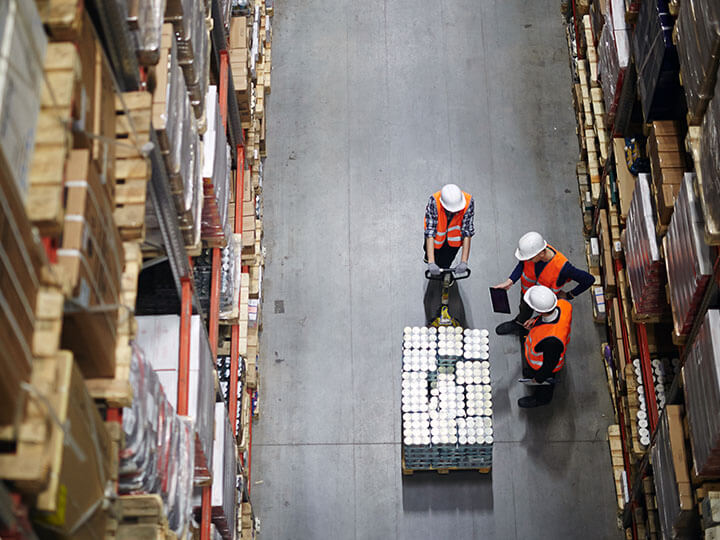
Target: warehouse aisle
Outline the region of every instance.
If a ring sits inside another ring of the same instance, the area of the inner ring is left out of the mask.
[[[574,168],[577,151],[564,32],[557,5],[517,0],[449,0],[420,4],[412,0],[368,1],[275,0],[273,91],[270,97],[264,219],[267,264],[264,285],[260,419],[254,431],[251,493],[264,538],[275,540],[330,539],[617,538],[613,479],[605,435],[612,413],[588,294],[577,299],[565,377],[550,408],[519,411],[519,348],[517,339],[492,337],[495,441],[493,476],[467,473],[402,477],[400,470],[400,347],[403,326],[423,324],[422,218],[427,196],[451,180],[476,196],[476,232],[469,261],[474,275],[460,285],[470,326],[491,329],[504,319],[491,313],[487,287],[505,279],[515,263],[513,253],[518,237],[531,228],[543,233],[579,266],[585,266]],[[519,286],[511,291],[513,305],[519,296]]]

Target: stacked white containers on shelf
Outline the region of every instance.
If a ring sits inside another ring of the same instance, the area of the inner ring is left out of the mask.
[[[188,416],[194,421],[196,436],[195,478],[197,482],[210,480],[213,460],[213,428],[215,396],[215,368],[206,333],[199,315],[194,315],[191,320],[190,343],[190,361],[188,407]],[[138,325],[137,343],[143,351],[146,358],[157,374],[170,404],[177,410],[178,367],[180,336],[180,317],[175,315],[163,315],[159,316],[142,316],[136,317]]]

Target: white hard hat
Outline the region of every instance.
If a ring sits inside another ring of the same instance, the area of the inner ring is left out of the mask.
[[[547,247],[547,243],[539,233],[531,231],[521,237],[518,242],[518,247],[516,250],[515,255],[518,260],[523,261],[531,259],[540,253]]]
[[[465,207],[465,199],[461,190],[456,184],[447,184],[442,187],[440,200],[443,207],[450,212],[458,212]]]
[[[529,288],[524,295],[524,301],[535,311],[539,313],[547,313],[552,311],[557,305],[557,298],[554,292],[547,287],[541,285],[537,285]]]

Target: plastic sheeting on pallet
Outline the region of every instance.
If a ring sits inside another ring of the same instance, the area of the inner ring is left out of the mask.
[[[662,416],[658,425],[654,444],[651,449],[651,461],[653,468],[653,477],[662,536],[665,539],[695,538],[692,519],[693,500],[687,467],[684,461],[685,454],[681,414],[682,406],[670,405]]]
[[[43,83],[43,63],[47,46],[47,40],[34,2],[22,0],[0,2],[0,35],[2,39],[0,46],[0,127],[0,160],[15,182],[24,201],[27,194],[29,182],[28,176],[35,143],[36,128],[41,102],[41,93],[49,91]]]
[[[639,174],[636,183],[626,222],[625,237],[625,248],[627,272],[634,307],[637,313],[643,315],[652,315],[664,313],[666,307],[664,283],[665,282],[664,267],[661,257],[656,235],[655,221],[649,182],[649,174]]]
[[[716,412],[720,409],[720,310],[713,309],[707,312],[695,340],[689,347],[690,351],[683,368],[684,392],[689,424],[695,474],[703,476],[720,476],[720,421]]]
[[[690,121],[693,124],[699,124],[713,92],[720,53],[720,4],[715,0],[683,0],[680,5],[677,21],[677,48]]]
[[[176,16],[171,18],[175,30],[180,64],[182,68],[187,88],[196,118],[199,120],[203,118],[204,108],[204,99],[209,82],[210,52],[210,41],[208,17],[210,16],[210,3],[203,0],[182,0],[182,16]],[[202,132],[204,124],[200,126]]]
[[[713,244],[720,244],[720,94],[719,90],[720,84],[716,84],[715,96],[710,100],[702,125],[701,134],[699,165],[697,163],[698,178],[700,186],[701,203],[705,221],[705,230],[706,242]]]
[[[180,537],[189,522],[191,513],[194,460],[194,428],[191,419],[178,416],[169,401],[157,375],[137,346],[133,351],[130,373],[130,380],[135,398],[131,406],[123,410],[122,425],[125,437],[125,446],[120,452],[118,490],[122,494],[155,493],[161,495],[168,517],[170,528]]]
[[[667,0],[648,0],[642,3],[632,41],[634,57],[638,75],[638,88],[642,105],[643,114],[646,122],[657,119],[670,119],[681,116],[677,106],[681,90],[678,78],[678,61],[677,52],[672,40],[674,20],[669,11]]]
[[[220,244],[225,244],[230,190],[231,163],[230,152],[220,115],[217,86],[209,86],[206,98],[207,129],[203,137],[203,180],[204,196],[201,233],[203,240],[208,240]]]
[[[136,0],[134,8],[128,14],[128,22],[131,33],[135,41],[135,46],[139,62],[144,65],[156,65],[160,55],[161,35],[165,9],[165,0]]]
[[[606,111],[610,114],[614,114],[622,85],[625,71],[629,62],[630,50],[628,29],[624,19],[624,5],[622,0],[613,0],[607,3],[610,11],[605,14],[605,22],[598,43],[598,58],[599,62],[598,69],[602,85]]]
[[[188,415],[194,422],[196,436],[195,481],[209,480],[212,468],[213,426],[215,395],[215,378],[214,365],[207,336],[199,315],[193,315],[191,321],[188,411]],[[158,316],[136,316],[138,327],[137,342],[144,352],[146,358],[155,371],[164,389],[169,402],[173,407],[177,408],[178,366],[180,335],[180,317],[176,315],[162,315]]]
[[[686,172],[674,206],[674,210],[664,242],[666,267],[670,291],[675,333],[679,336],[687,334],[691,327],[707,283],[712,273],[712,263],[710,257],[710,250],[703,238],[703,220],[701,211],[693,189],[694,174]]]

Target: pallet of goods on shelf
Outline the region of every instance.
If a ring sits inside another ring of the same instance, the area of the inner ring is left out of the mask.
[[[678,118],[683,114],[678,105],[682,91],[678,77],[678,55],[672,40],[674,19],[670,14],[667,0],[648,0],[641,5],[632,39],[632,51],[637,72],[637,84],[643,116],[646,122],[658,119]]]
[[[203,202],[201,224],[201,237],[206,244],[212,247],[221,247],[226,244],[228,237],[228,205],[231,194],[230,180],[232,172],[230,166],[231,162],[230,151],[219,110],[217,86],[210,86],[206,98],[207,129],[203,137],[203,157],[202,168],[203,190]]]
[[[694,341],[686,346],[690,349],[682,369],[685,399],[692,451],[694,474],[698,476],[720,476],[720,431],[715,420],[716,412],[720,406],[720,375],[717,368],[720,357],[720,311],[711,308],[704,316],[703,322]]]
[[[694,174],[686,173],[680,188],[668,230],[663,242],[668,280],[669,294],[673,317],[675,339],[680,340],[689,333],[697,314],[698,308],[712,274],[712,264],[709,246],[704,242],[703,231],[704,224],[700,207],[694,191]]]
[[[219,353],[216,362],[216,368],[219,380],[221,393],[226,404],[229,406],[229,399],[231,360],[230,356]],[[237,378],[238,382],[237,391],[237,403],[241,404],[244,392],[245,368],[245,364],[242,356],[238,356],[238,369]],[[241,407],[237,407],[237,416],[235,420],[235,432],[238,433],[238,442],[241,438],[239,434],[242,432],[243,425],[241,421]]]
[[[4,37],[0,55],[0,118],[3,126],[7,126],[0,135],[0,160],[2,167],[16,183],[19,193],[24,201],[27,196],[30,170],[36,136],[36,125],[42,103],[47,94],[46,86],[43,82],[44,60],[46,55],[47,39],[42,28],[42,24],[33,2],[25,2],[18,0],[12,0],[5,3],[3,19],[0,23],[0,28]]]
[[[204,100],[209,82],[210,52],[209,17],[211,3],[204,0],[183,0],[182,14],[178,16],[167,16],[173,5],[181,3],[176,0],[171,0],[166,11],[166,20],[173,23],[178,50],[179,62],[183,71],[187,88],[196,118],[201,121],[204,111]]]
[[[624,15],[624,9],[622,0],[611,0],[607,2],[604,24],[598,42],[598,56],[599,60],[598,73],[602,86],[605,103],[605,109],[611,119],[616,115],[619,99],[630,57],[630,51],[629,30]]]
[[[127,15],[127,23],[139,63],[146,66],[156,65],[159,61],[162,26],[164,21],[166,3],[161,0],[139,0]]]
[[[189,367],[187,413],[194,423],[195,435],[195,483],[211,480],[211,475],[216,372],[207,336],[201,325],[200,315],[192,315],[190,333],[190,362]],[[157,374],[170,404],[177,410],[178,406],[178,386],[179,372],[178,361],[180,350],[180,317],[176,315],[137,316],[138,327],[137,344],[144,353],[145,357]]]
[[[215,428],[212,495],[211,494],[212,517],[214,525],[223,538],[230,540],[235,538],[234,530],[237,518],[238,484],[237,471],[237,452],[236,441],[231,429],[227,414],[226,402],[217,402],[215,406]]]
[[[16,489],[35,498],[33,519],[37,528],[61,538],[91,539],[95,537],[96,532],[104,530],[107,516],[103,507],[107,493],[113,491],[110,482],[110,441],[105,425],[87,391],[81,374],[69,351],[59,351],[55,356],[34,361],[29,394],[14,443],[14,451],[0,453],[0,478],[12,482]],[[4,440],[7,434],[2,431]]]
[[[231,17],[228,50],[231,69],[233,77],[233,84],[236,95],[242,127],[247,130],[251,125],[251,96],[254,84],[250,78],[248,67],[249,51],[251,44],[247,17]]]
[[[133,351],[130,379],[134,395],[143,397],[132,401],[132,405],[124,409],[122,416],[123,443],[120,450],[118,492],[122,495],[119,500],[121,506],[118,536],[128,537],[132,532],[139,535],[142,531],[131,518],[139,515],[135,512],[127,512],[133,506],[147,505],[145,516],[156,516],[156,522],[148,524],[144,519],[142,529],[169,528],[180,538],[187,526],[191,515],[191,498],[195,453],[193,422],[189,418],[179,416],[169,401],[157,375],[138,346]],[[154,504],[155,496],[159,502],[159,508]],[[138,497],[139,493],[148,495]]]
[[[718,89],[720,83],[716,83],[715,95],[710,101],[702,123],[699,141],[699,159],[696,163],[696,172],[700,188],[699,192],[705,223],[705,238],[708,243],[714,245],[720,244],[720,196],[720,93]]]
[[[613,475],[615,483],[617,507],[619,511],[623,511],[625,504],[625,486],[627,483],[624,467],[624,461],[622,449],[622,444],[620,432],[620,426],[613,424],[608,427],[608,440],[611,457],[611,464],[613,468]]]
[[[0,425],[12,422],[22,397],[21,384],[30,380],[33,364],[36,358],[54,355],[58,349],[60,340],[64,297],[46,256],[45,251],[35,235],[24,211],[18,187],[9,174],[3,171],[0,175],[0,290],[0,339],[6,352],[0,356],[0,368],[4,374],[0,381]]]
[[[673,206],[686,170],[685,153],[683,141],[681,137],[681,129],[678,123],[673,121],[653,121],[647,140],[647,153],[650,163],[653,198],[655,203],[657,224],[656,229],[659,235],[663,235],[669,225],[673,210]]]
[[[145,240],[145,221],[147,190],[147,185],[150,178],[150,166],[142,151],[150,139],[152,104],[152,93],[141,91],[118,94],[115,98],[116,122],[115,138],[116,144],[114,218],[122,239],[141,241]]]
[[[175,209],[186,246],[193,247],[199,244],[199,225],[203,193],[200,175],[200,144],[197,120],[193,113],[184,77],[180,63],[178,49],[171,24],[166,24],[163,28],[161,48],[161,55],[157,79],[157,87],[153,96],[152,113],[152,124],[157,134],[166,167]],[[154,239],[160,237],[158,228],[152,220],[152,212],[147,212],[149,238],[151,231],[151,224]]]
[[[688,0],[681,2],[676,25],[676,38],[679,63],[688,111],[688,124],[693,126],[701,124],[708,102],[713,97],[720,53],[720,5],[713,0]]]
[[[122,242],[114,223],[111,203],[88,150],[73,150],[67,162],[64,222],[58,253],[58,262],[55,266],[68,301],[64,316],[62,345],[75,353],[77,361],[85,377],[113,377],[116,365],[115,348],[117,343],[119,318],[126,314],[118,308],[124,260]]]
[[[696,537],[697,519],[688,469],[687,470],[682,414],[682,407],[678,405],[669,405],[660,420],[655,440],[651,450],[653,467],[653,475],[662,535],[666,538]]]
[[[639,318],[658,318],[666,311],[667,305],[665,298],[665,268],[661,257],[656,235],[654,215],[648,174],[640,174],[637,179],[630,208],[627,219],[625,233],[625,247],[627,274],[633,301],[634,315]]]

